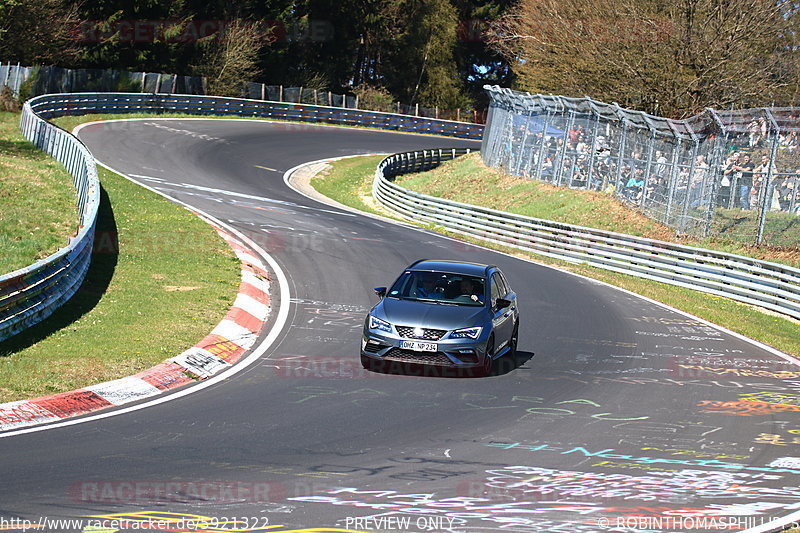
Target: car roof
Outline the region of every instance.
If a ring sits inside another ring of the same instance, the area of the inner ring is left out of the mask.
[[[415,262],[406,269],[412,271],[437,271],[475,276],[486,277],[490,269],[497,268],[493,265],[449,260],[434,260],[424,259]]]

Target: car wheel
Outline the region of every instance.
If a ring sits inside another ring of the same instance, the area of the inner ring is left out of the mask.
[[[492,356],[494,355],[494,337],[492,337],[488,340],[484,359],[483,364],[480,372],[481,376],[488,376],[492,373],[494,366],[494,360]]]

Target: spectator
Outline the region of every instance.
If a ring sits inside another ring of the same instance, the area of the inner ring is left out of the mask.
[[[767,180],[770,165],[770,161],[768,155],[762,155],[761,162],[754,170],[752,195],[755,200],[757,205],[761,205],[762,201],[762,196],[766,191],[764,186]],[[765,205],[768,210],[771,199],[767,197]]]
[[[735,168],[739,165],[740,155],[737,151],[731,156],[727,160],[720,183],[717,196],[717,206],[725,208],[730,207],[731,192],[736,186],[740,172]]]
[[[663,178],[665,177],[667,169],[667,164],[668,162],[662,151],[655,151],[655,158],[656,162],[655,171],[656,176]]]
[[[702,194],[704,183],[709,166],[706,162],[704,155],[697,155],[696,158],[692,175],[689,186],[690,202],[690,207],[697,207],[703,203]]]
[[[751,209],[750,200],[753,183],[753,177],[754,165],[748,153],[743,156],[743,162],[735,167],[741,174],[738,184],[739,190],[739,199],[740,207],[745,210]]]
[[[634,202],[638,202],[641,197],[644,185],[644,181],[641,170],[637,169],[634,173],[630,174],[630,177],[627,181],[623,193],[624,197],[629,201]]]
[[[777,179],[776,190],[780,211],[789,212],[790,210],[794,188],[794,181],[798,178],[790,176],[786,176],[778,180]]]

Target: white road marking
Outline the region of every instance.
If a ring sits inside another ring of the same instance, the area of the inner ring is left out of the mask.
[[[196,208],[160,192],[146,185],[138,183],[143,187],[193,211],[199,213],[238,237],[261,256],[269,265],[277,278],[279,289],[279,305],[275,322],[264,340],[247,356],[229,369],[203,381],[146,402],[129,407],[76,419],[68,419],[61,422],[1,433],[0,438],[12,437],[17,435],[38,432],[60,427],[75,425],[120,415],[168,402],[195,393],[224,381],[258,361],[277,339],[288,321],[291,294],[288,279],[278,263],[257,244],[239,231],[216,218]],[[97,161],[97,164],[134,182],[129,176]],[[92,123],[88,123],[78,126],[74,131],[75,135],[83,127]]]

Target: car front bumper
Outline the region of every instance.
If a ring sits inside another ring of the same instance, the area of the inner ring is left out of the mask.
[[[402,338],[393,334],[385,334],[371,330],[366,330],[362,336],[361,347],[361,355],[374,361],[388,361],[458,368],[470,368],[483,366],[487,340],[483,334],[476,339],[465,338],[457,339],[441,339],[437,341],[417,339]],[[422,342],[436,344],[437,351],[419,351],[402,348],[403,341]]]

